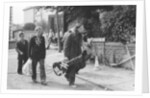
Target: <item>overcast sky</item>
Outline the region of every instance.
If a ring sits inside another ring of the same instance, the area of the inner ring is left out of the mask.
[[[25,6],[13,6],[13,17],[12,15],[13,19],[13,23],[16,24],[23,24],[24,22],[24,14],[23,9],[27,7]]]

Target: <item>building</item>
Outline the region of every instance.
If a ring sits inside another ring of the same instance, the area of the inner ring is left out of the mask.
[[[58,27],[60,32],[60,30],[63,30],[64,26],[64,14],[63,12],[59,12],[58,15],[58,19],[56,16],[56,11],[55,9],[47,8],[46,8],[42,6],[36,6],[32,7],[29,7],[24,9],[24,24],[29,23],[35,23],[33,24],[42,26],[45,32],[48,33],[51,28],[55,33],[58,32]],[[58,20],[58,26],[57,23],[57,18]]]
[[[29,23],[34,23],[35,21],[35,17],[37,10],[39,7],[28,7],[23,10],[24,12],[24,24]]]

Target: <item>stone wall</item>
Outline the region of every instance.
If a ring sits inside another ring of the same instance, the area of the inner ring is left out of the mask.
[[[100,43],[96,42],[98,43],[92,43],[93,51],[93,55],[96,55],[97,54],[99,62],[99,64],[104,64],[110,66],[112,65],[110,64],[117,64],[124,60],[129,58],[130,56],[128,55],[127,57],[127,52],[125,47],[126,46],[121,43],[110,42],[102,43],[98,42]],[[131,56],[135,55],[135,44],[128,44],[127,46],[129,50],[129,52]],[[133,65],[135,65],[135,58],[133,58],[132,61],[133,61]],[[118,65],[121,66],[126,66],[128,65]],[[128,64],[129,69],[130,67],[130,65]],[[125,63],[127,63],[126,61]]]

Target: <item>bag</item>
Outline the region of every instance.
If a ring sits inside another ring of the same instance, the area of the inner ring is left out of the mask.
[[[52,65],[54,73],[58,76],[60,76],[64,74],[64,72],[65,74],[68,69],[68,67],[76,68],[73,70],[84,68],[86,66],[86,62],[85,64],[86,60],[90,57],[87,56],[87,52],[86,51],[82,51],[84,52],[80,55],[76,57],[71,59],[72,60],[69,60],[64,57],[64,59],[61,63],[61,61],[53,63],[53,65]]]
[[[66,73],[67,70],[69,65],[67,63],[59,62],[55,62],[52,67],[53,67],[53,70],[56,75],[59,76],[64,75],[62,74]]]
[[[32,65],[32,61],[33,60],[29,59],[27,61],[23,66],[23,67],[22,71],[24,75],[30,76],[32,74],[31,63]]]

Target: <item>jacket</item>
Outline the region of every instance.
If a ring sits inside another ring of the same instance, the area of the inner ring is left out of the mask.
[[[40,37],[41,43],[39,45],[36,43],[37,37],[35,36],[33,36],[30,41],[29,46],[29,57],[32,59],[40,60],[41,59],[45,59],[46,51],[45,44],[45,40],[43,36]]]
[[[79,33],[73,32],[69,34],[66,38],[64,42],[64,48],[63,46],[64,50],[64,56],[68,58],[69,60],[80,55],[82,51],[81,48],[82,39],[82,35]]]

